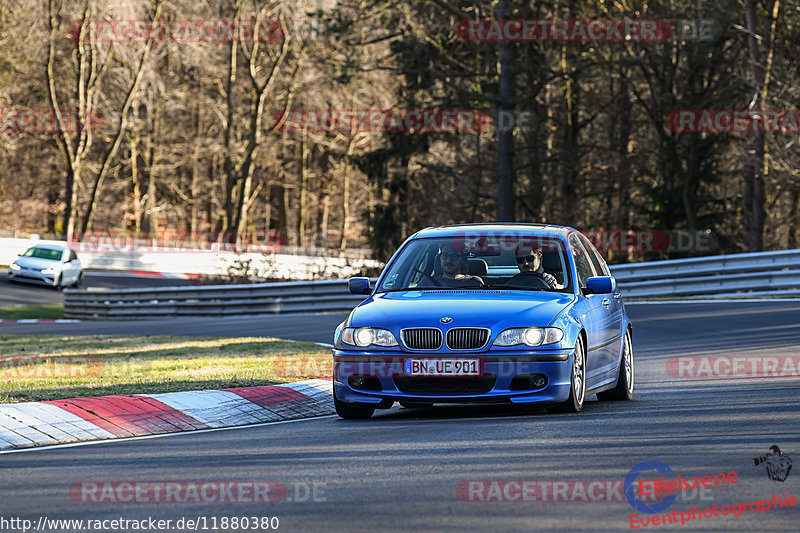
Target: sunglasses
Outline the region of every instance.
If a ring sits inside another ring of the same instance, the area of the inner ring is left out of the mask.
[[[441,253],[441,257],[445,259],[446,260],[456,260],[462,257],[463,255],[464,254],[454,253]]]
[[[518,264],[525,264],[534,262],[537,258],[536,256],[519,256],[516,258]]]

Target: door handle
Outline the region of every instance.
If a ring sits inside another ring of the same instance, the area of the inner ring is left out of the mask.
[[[620,292],[615,292],[613,296],[616,299],[621,299],[622,296]]]
[[[610,300],[608,298],[604,298],[602,301],[602,305],[605,307],[608,307],[610,303]]]

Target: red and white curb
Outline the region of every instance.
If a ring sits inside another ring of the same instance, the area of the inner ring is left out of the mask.
[[[0,323],[16,323],[20,324],[27,323],[77,323],[81,320],[73,319],[1,319]]]
[[[127,437],[226,427],[327,415],[335,412],[332,399],[332,380],[328,378],[278,385],[156,394],[122,395],[0,405],[0,449],[20,448],[69,442]]]

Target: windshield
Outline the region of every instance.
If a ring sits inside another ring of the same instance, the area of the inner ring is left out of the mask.
[[[391,264],[376,292],[411,290],[473,289],[492,288],[537,291],[572,292],[571,279],[565,247],[560,239],[525,235],[503,235],[500,239],[487,235],[462,236],[418,239],[409,242]]]
[[[31,257],[44,259],[56,261],[60,261],[63,253],[61,250],[53,249],[49,249],[36,247],[32,247],[25,252],[23,256],[27,257]]]

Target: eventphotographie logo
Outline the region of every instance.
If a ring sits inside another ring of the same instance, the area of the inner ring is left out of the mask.
[[[770,452],[763,456],[757,457],[753,459],[755,466],[763,465],[766,471],[768,478],[772,481],[781,482],[785,482],[792,468],[792,463],[791,458],[783,453],[777,445],[770,446]]]

